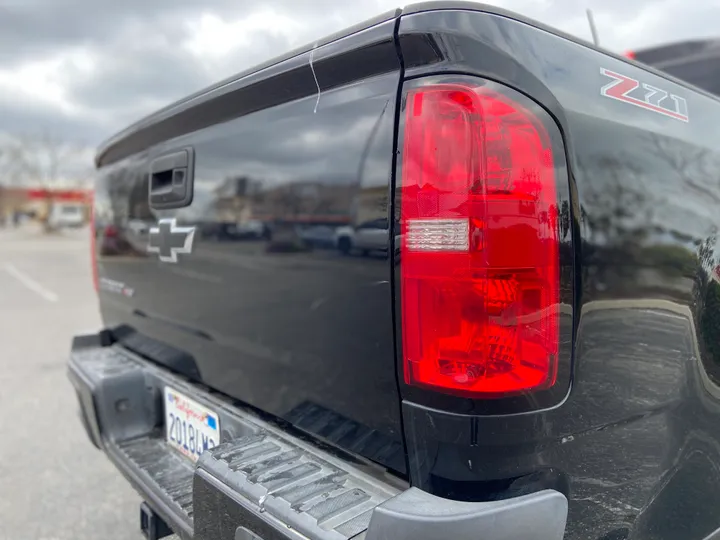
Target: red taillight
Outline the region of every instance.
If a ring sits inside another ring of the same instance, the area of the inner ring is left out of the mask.
[[[406,383],[452,394],[473,397],[495,397],[549,388],[556,380],[559,333],[559,257],[558,210],[552,147],[548,133],[534,113],[504,95],[485,87],[453,83],[414,88],[407,93],[402,162],[401,208],[401,291],[404,368]]]
[[[99,290],[99,283],[97,263],[96,244],[96,235],[95,216],[94,203],[91,207],[90,220],[90,252],[92,273],[94,288],[97,293]]]
[[[625,57],[635,60],[636,59],[636,55],[634,51],[626,51],[624,54]]]

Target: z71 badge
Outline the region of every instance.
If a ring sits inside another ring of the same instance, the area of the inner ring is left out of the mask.
[[[687,101],[683,98],[646,83],[640,83],[639,81],[601,67],[601,74],[614,80],[601,88],[601,95],[621,101],[685,122],[689,122]],[[645,92],[636,91],[641,85]]]

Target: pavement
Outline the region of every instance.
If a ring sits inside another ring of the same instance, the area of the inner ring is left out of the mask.
[[[139,497],[101,453],[90,444],[77,416],[76,397],[66,375],[66,363],[71,337],[75,334],[99,329],[100,321],[95,294],[92,285],[88,229],[49,235],[29,226],[16,230],[0,230],[0,412],[0,540],[77,540],[90,539],[139,540]]]

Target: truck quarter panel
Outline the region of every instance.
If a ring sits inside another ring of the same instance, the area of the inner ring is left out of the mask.
[[[443,12],[431,4],[404,13],[399,27],[399,44],[424,44],[403,49],[407,78],[462,74],[473,75],[511,87],[535,100],[556,120],[564,141],[569,173],[568,197],[573,239],[574,275],[561,277],[570,288],[572,311],[572,380],[567,397],[548,404],[535,400],[532,394],[513,402],[449,398],[401,385],[412,483],[439,495],[469,500],[500,499],[549,486],[568,494],[570,505],[567,538],[703,538],[720,527],[715,509],[720,502],[717,486],[720,461],[720,394],[717,362],[718,314],[717,240],[720,163],[718,132],[720,109],[716,100],[668,78],[510,16],[446,4]]]

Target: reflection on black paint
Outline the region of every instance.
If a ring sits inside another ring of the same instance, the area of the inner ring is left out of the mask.
[[[392,166],[394,109],[400,73],[394,71],[324,91],[316,110],[314,95],[268,108],[159,145],[146,154],[123,162],[104,171],[96,193],[103,216],[132,242],[146,246],[148,236],[139,223],[154,226],[158,219],[175,216],[179,224],[197,227],[192,254],[180,254],[177,264],[161,263],[153,253],[131,258],[129,246],[101,254],[101,274],[134,288],[132,299],[103,292],[102,312],[107,325],[126,324],[136,329],[133,344],[166,343],[194,360],[203,383],[290,422],[302,403],[312,403],[352,426],[357,435],[331,439],[335,444],[402,473],[405,469],[395,371],[390,283],[391,268],[385,254],[344,257],[337,244],[343,230],[354,230],[366,222],[388,217],[388,198]],[[191,145],[195,152],[194,201],[189,207],[172,211],[150,211],[147,205],[147,165],[154,156]],[[146,350],[143,355],[163,364],[170,355],[159,348]],[[374,239],[380,245],[390,245],[388,226]]]
[[[404,422],[408,445],[411,482],[441,495],[480,500],[514,496],[513,484],[527,482],[540,490],[544,483],[531,480],[551,468],[564,480],[570,505],[566,539],[579,540],[704,538],[719,527],[717,486],[720,457],[720,278],[714,271],[720,264],[716,232],[720,226],[720,146],[717,135],[720,111],[716,102],[617,60],[504,17],[455,13],[436,18],[427,13],[403,19],[400,33],[428,36],[425,42],[439,44],[444,58],[427,69],[475,73],[510,85],[536,97],[558,119],[567,143],[573,197],[567,207],[560,206],[561,238],[570,230],[578,267],[573,278],[562,283],[577,309],[575,322],[572,389],[565,403],[535,414],[500,417],[451,414],[404,403]],[[687,124],[601,97],[600,60],[604,66],[687,98],[692,120]],[[421,76],[424,68],[408,65],[408,75]],[[548,486],[563,491],[562,482]]]

